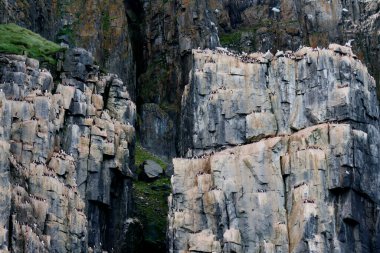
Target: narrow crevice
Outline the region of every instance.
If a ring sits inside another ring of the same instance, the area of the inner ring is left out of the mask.
[[[107,108],[108,104],[110,90],[112,85],[113,79],[113,77],[106,85],[104,90],[103,99],[104,103],[103,104],[103,110]]]
[[[12,238],[13,234],[13,225],[12,214],[13,212],[11,208],[9,219],[8,230],[8,235],[9,251],[12,252],[13,252]]]
[[[288,176],[287,174],[283,174],[282,177],[283,181],[284,199],[284,208],[285,212],[286,224],[288,240],[288,249],[290,249],[290,229],[288,219],[289,215],[289,211],[287,208],[288,199],[287,188],[287,180],[286,180]],[[289,152],[289,145],[290,147],[289,139],[286,141],[288,142],[287,145],[286,154],[290,153]],[[283,173],[284,169],[283,167],[282,169],[282,163],[280,159],[280,172]],[[291,161],[292,160],[289,160],[289,164]]]

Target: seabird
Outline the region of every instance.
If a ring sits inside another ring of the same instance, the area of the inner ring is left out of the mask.
[[[270,51],[269,49],[264,55],[264,58],[269,60],[270,59],[274,58],[273,57],[273,55]]]
[[[275,7],[274,6],[271,10],[276,13],[279,13],[280,11],[280,9]]]
[[[219,47],[214,48],[219,51],[220,51],[228,53],[229,52],[227,48]]]
[[[352,47],[351,44],[354,40],[355,39],[351,39],[344,45],[347,47]]]
[[[344,12],[348,12],[348,9],[344,8],[341,10]]]

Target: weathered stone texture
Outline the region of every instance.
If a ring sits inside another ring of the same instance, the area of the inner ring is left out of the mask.
[[[193,67],[190,84],[186,86],[182,99],[181,134],[181,153],[197,154],[207,150],[217,149],[226,146],[233,146],[271,136],[289,134],[309,126],[330,121],[365,123],[372,123],[377,119],[378,113],[375,81],[368,73],[366,67],[361,64],[352,53],[350,48],[332,44],[329,49],[324,50],[304,48],[296,52],[278,53],[278,57],[266,59],[269,54],[253,54],[245,56],[235,56],[230,53],[216,53],[210,50],[193,50]]]
[[[148,104],[143,104],[141,108],[141,125],[140,129],[141,139],[141,143],[146,149],[167,159],[176,156],[176,150],[175,143],[172,141],[175,139],[176,131],[176,127],[170,117],[168,113],[161,109],[157,104],[150,103]]]
[[[115,252],[124,252],[119,243],[125,240],[128,216],[131,209],[131,182],[135,133],[133,126],[136,117],[135,106],[131,101],[124,85],[115,75],[100,75],[98,66],[94,65],[94,60],[91,53],[78,48],[67,51],[65,55],[61,55],[63,69],[61,74],[62,82],[55,84],[48,70],[40,69],[37,61],[22,56],[8,55],[0,55],[0,113],[1,153],[0,157],[1,169],[1,217],[1,246],[4,252],[85,252],[89,251],[100,252],[114,248]]]
[[[170,214],[169,243],[171,252],[195,251],[200,252],[351,252],[352,248],[359,252],[377,252],[380,226],[375,222],[378,218],[379,198],[377,191],[380,186],[378,165],[379,155],[378,145],[379,131],[374,127],[367,132],[356,130],[349,124],[328,124],[309,127],[294,134],[281,137],[274,137],[254,143],[224,150],[213,155],[200,159],[174,159],[175,172],[172,181],[173,194],[170,200]]]
[[[225,46],[247,52],[256,51],[265,52],[269,49],[274,50],[295,50],[303,45],[325,47],[330,43],[337,43],[344,44],[350,39],[354,39],[353,46],[360,58],[366,62],[371,74],[378,81],[380,80],[379,71],[379,60],[378,39],[380,11],[380,5],[379,1],[366,0],[336,1],[315,0],[311,1],[280,0],[272,1],[224,1],[224,6],[218,8],[217,21],[220,40]],[[277,13],[271,9],[275,7],[281,11]]]
[[[380,228],[378,222],[380,175],[379,166],[379,109],[376,96],[374,79],[369,75],[366,68],[356,59],[349,48],[333,44],[326,50],[315,50],[304,48],[296,52],[278,52],[276,56],[257,54],[236,56],[226,52],[193,50],[193,69],[190,83],[185,89],[182,102],[182,137],[183,153],[200,158],[174,159],[174,175],[171,180],[173,193],[169,199],[169,221],[168,240],[170,252],[373,252],[379,251],[379,240]]]

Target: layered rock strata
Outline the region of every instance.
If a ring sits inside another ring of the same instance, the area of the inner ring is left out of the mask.
[[[193,67],[190,84],[186,86],[182,100],[181,131],[181,153],[200,154],[208,150],[214,150],[229,146],[239,145],[266,137],[289,134],[310,126],[326,122],[352,122],[365,128],[369,124],[377,122],[378,112],[375,81],[368,73],[366,68],[352,53],[350,48],[331,44],[328,50],[305,48],[293,53],[289,51],[285,52],[280,51],[274,56],[269,52],[265,54],[258,53],[247,55],[234,55],[228,52],[205,50],[193,50]]]
[[[129,224],[128,219],[131,201],[131,175],[130,166],[133,162],[135,131],[132,125],[135,120],[135,106],[130,100],[125,85],[114,75],[100,75],[91,54],[81,48],[66,51],[59,62],[61,81],[54,82],[48,70],[39,68],[39,62],[23,56],[9,55],[0,55],[0,64],[1,160],[1,239],[1,252],[100,252],[114,248],[114,252],[124,252],[123,245]]]
[[[174,159],[174,175],[171,180],[173,193],[169,199],[169,218],[168,243],[170,252],[373,252],[380,250],[379,201],[379,141],[380,135],[378,122],[379,112],[375,92],[375,82],[366,69],[354,56],[349,48],[331,44],[329,50],[316,50],[304,48],[296,52],[279,53],[275,56],[259,54],[236,56],[226,52],[193,51],[193,67],[190,84],[186,87],[183,97],[183,114],[182,119],[184,154],[200,156],[192,159]],[[217,148],[224,149],[215,153]]]

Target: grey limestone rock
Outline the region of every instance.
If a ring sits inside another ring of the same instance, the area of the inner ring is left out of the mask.
[[[316,124],[335,121],[344,122],[373,123],[377,118],[378,112],[375,81],[367,72],[367,68],[354,58],[350,48],[332,44],[329,49],[324,50],[304,48],[294,53],[289,53],[282,57],[268,61],[262,62],[263,54],[253,54],[249,56],[216,53],[210,50],[193,50],[193,68],[190,83],[186,86],[182,99],[182,106],[180,142],[180,149],[182,156],[188,153],[199,154],[207,150],[216,150],[225,146],[236,146],[266,137],[291,133]]]
[[[353,56],[350,48],[334,44],[325,50],[305,48],[293,53],[286,52],[282,55],[263,62],[263,54],[239,55],[207,50],[193,50],[193,69],[190,83],[185,89],[182,100],[181,133],[182,153],[193,158],[174,158],[174,174],[171,179],[172,194],[169,198],[169,221],[168,238],[169,252],[378,252],[380,228],[378,223],[380,198],[378,191],[380,186],[379,153],[380,134],[379,123],[379,108],[376,96],[374,79],[369,75],[365,66]]]
[[[141,176],[144,178],[146,178],[148,180],[152,180],[156,179],[162,175],[163,173],[163,169],[159,164],[154,161],[150,160],[146,160],[143,164],[143,171]]]
[[[375,127],[366,132],[355,129],[351,124],[332,124],[326,123],[309,127],[290,135],[271,138],[254,143],[228,149],[200,159],[174,159],[174,176],[172,180],[173,195],[169,198],[169,229],[168,233],[170,252],[194,251],[201,252],[349,252],[353,249],[363,252],[376,252],[378,248],[378,235],[380,227],[374,222],[378,219],[379,197],[377,190],[380,186],[378,164],[378,131]]]
[[[121,245],[128,233],[125,226],[130,214],[131,206],[131,183],[135,132],[133,126],[136,117],[135,108],[122,82],[114,75],[101,75],[89,52],[78,48],[67,51],[65,56],[59,60],[63,62],[62,82],[55,84],[49,70],[39,69],[38,61],[21,56],[9,55],[0,55],[0,149],[1,180],[0,208],[1,212],[0,247],[2,252],[98,252],[109,251],[122,252]]]

